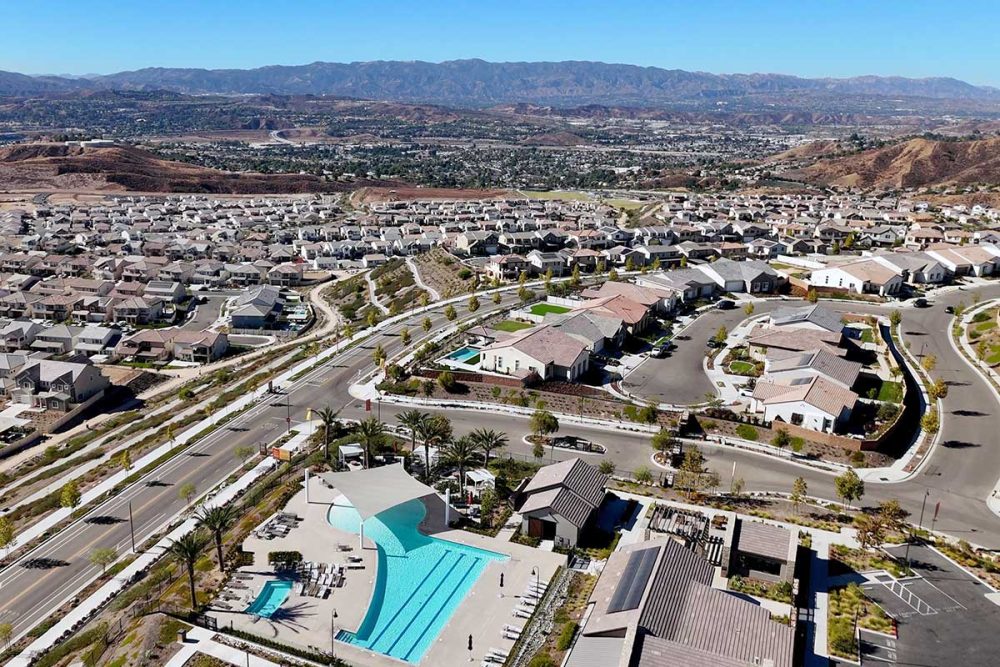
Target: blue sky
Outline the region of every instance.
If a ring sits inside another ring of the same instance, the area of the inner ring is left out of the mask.
[[[34,73],[105,73],[151,66],[225,68],[246,68],[274,64],[301,64],[315,61],[414,60],[436,61],[476,57],[494,61],[594,60],[713,72],[774,72],[810,76],[898,75],[907,76],[952,76],[977,84],[1000,85],[1000,2],[957,1],[947,3],[916,0],[729,0],[699,0],[644,2],[617,0],[563,2],[507,0],[436,1],[241,0],[224,2],[217,0],[5,0],[0,14],[4,28],[0,42],[0,70]]]

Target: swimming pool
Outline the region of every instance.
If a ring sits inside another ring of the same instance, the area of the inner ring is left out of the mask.
[[[459,349],[447,355],[445,358],[463,363],[471,364],[478,360],[480,354],[480,350],[466,346]]]
[[[489,562],[508,559],[504,555],[428,536],[419,532],[418,527],[427,510],[421,500],[411,500],[365,520],[365,533],[377,546],[378,572],[369,607],[357,632],[340,631],[336,639],[413,663],[418,663],[479,577]],[[359,533],[360,515],[342,496],[330,509],[328,519],[331,525],[346,532]]]
[[[281,606],[288,597],[292,588],[292,582],[288,580],[269,580],[264,585],[258,595],[250,605],[246,608],[245,612],[265,618],[270,618]]]

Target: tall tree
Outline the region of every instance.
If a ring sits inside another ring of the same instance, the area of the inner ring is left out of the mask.
[[[556,433],[559,429],[559,423],[557,418],[547,410],[539,409],[534,412],[530,419],[530,426],[534,434],[540,438]]]
[[[339,411],[332,408],[329,404],[317,411],[317,416],[323,425],[324,429],[324,459],[329,462],[330,456],[329,450],[331,437],[331,432],[336,424],[338,419]]]
[[[172,542],[167,549],[167,553],[173,558],[185,566],[188,573],[192,610],[198,608],[195,581],[195,564],[207,545],[208,540],[203,534],[196,530],[188,533]]]
[[[507,447],[508,441],[506,436],[503,432],[491,429],[481,428],[477,428],[470,434],[473,441],[478,448],[484,453],[485,461],[484,465],[488,467],[491,452]]]
[[[478,461],[478,455],[479,449],[470,436],[464,436],[453,440],[444,452],[444,458],[450,464],[458,467],[459,477],[459,486],[464,494],[465,485],[465,474],[468,467],[475,465]]]
[[[415,451],[416,440],[418,432],[421,426],[430,416],[428,413],[415,409],[411,409],[403,412],[396,417],[399,424],[405,427],[410,431],[411,439],[411,452]]]
[[[843,474],[835,478],[835,492],[848,508],[853,501],[863,498],[865,488],[864,483],[852,467]]]
[[[5,557],[9,552],[9,548],[15,543],[16,535],[14,524],[8,516],[0,516],[0,548],[4,549]]]
[[[429,417],[418,429],[418,436],[423,442],[425,457],[424,465],[425,471],[425,480],[429,480],[431,471],[429,457],[429,450],[432,445],[439,449],[452,440],[453,430],[450,420],[442,415],[435,414]]]
[[[238,521],[240,514],[234,505],[222,505],[209,508],[203,508],[197,516],[197,525],[207,529],[213,538],[215,543],[220,574],[224,569],[224,561],[223,550],[225,533]]]
[[[65,508],[75,509],[81,503],[81,493],[78,484],[75,480],[70,480],[61,488],[60,495],[60,505]]]
[[[369,468],[374,449],[379,447],[383,444],[385,435],[385,426],[381,421],[374,417],[369,417],[359,423],[356,432],[363,446],[365,455],[365,467]]]
[[[798,477],[793,481],[790,499],[797,514],[800,505],[806,498],[808,491],[808,486],[806,480],[802,477]]]
[[[102,574],[106,573],[107,566],[113,563],[118,557],[117,551],[113,548],[109,547],[97,547],[89,554],[89,559],[91,563],[102,567]]]

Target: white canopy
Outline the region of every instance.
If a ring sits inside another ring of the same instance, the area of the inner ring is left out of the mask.
[[[402,463],[349,472],[320,473],[321,478],[344,495],[359,513],[363,520],[396,506],[414,499],[436,494],[435,490],[412,477],[404,469]]]

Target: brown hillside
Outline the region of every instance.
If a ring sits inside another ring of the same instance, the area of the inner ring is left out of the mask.
[[[313,175],[285,174],[233,173],[183,163],[164,160],[147,151],[128,146],[85,148],[58,143],[17,144],[0,150],[0,188],[7,190],[88,190],[230,194],[326,192],[350,189],[346,184],[326,182]],[[378,184],[367,182],[352,185],[357,186]]]
[[[835,140],[822,140],[805,143],[768,157],[766,162],[771,163],[779,163],[832,156],[841,153],[845,150],[842,144]]]
[[[542,146],[558,146],[562,147],[571,146],[576,146],[588,143],[585,139],[575,134],[568,132],[555,132],[535,135],[522,140],[521,143],[525,145]]]
[[[828,185],[890,188],[932,186],[949,184],[1000,183],[1000,138],[966,141],[939,141],[917,138],[879,149],[874,149],[847,156],[821,160],[798,171],[796,175],[804,180]]]

